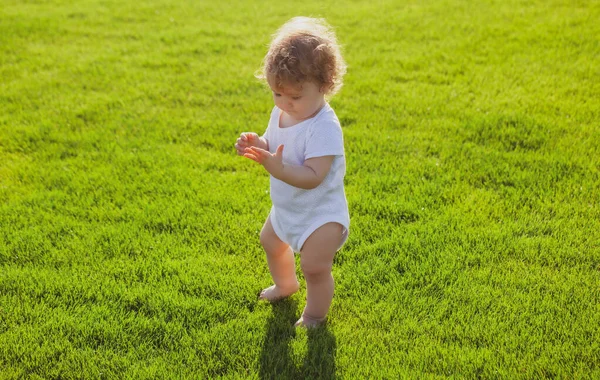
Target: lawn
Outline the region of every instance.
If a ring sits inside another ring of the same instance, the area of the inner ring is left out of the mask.
[[[0,0],[0,378],[423,378],[600,378],[600,22],[600,2],[544,0],[324,1],[287,2],[235,1]],[[272,305],[257,300],[257,293],[271,282],[258,234],[269,210],[268,177],[260,166],[235,154],[234,141],[242,131],[264,132],[273,103],[267,87],[254,78],[273,31],[297,14],[324,17],[335,27],[349,68],[342,91],[329,101],[343,124],[347,162],[346,191],[351,213],[351,236],[334,261],[336,293],[327,326],[310,331],[291,327],[305,304],[305,286],[288,300]]]

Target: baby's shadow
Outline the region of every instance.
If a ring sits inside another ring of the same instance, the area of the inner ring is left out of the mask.
[[[297,306],[297,302],[289,299],[285,299],[272,304],[272,313],[267,322],[267,329],[262,348],[260,362],[260,370],[259,375],[260,379],[297,378],[297,371],[290,354],[290,342],[296,335],[294,324],[296,320]]]
[[[296,335],[296,329],[293,325],[298,318],[297,311],[297,301],[286,299],[272,304],[272,314],[267,323],[267,330],[263,344],[260,361],[260,379],[335,379],[336,366],[335,368],[336,343],[335,338],[326,325],[316,328],[307,329],[307,353],[301,369],[297,368],[291,356],[291,341]]]
[[[336,353],[336,341],[334,336],[326,325],[315,328],[311,328],[307,330],[308,340],[308,348],[307,355],[305,359],[300,378],[321,379],[336,379],[336,373],[335,359]]]

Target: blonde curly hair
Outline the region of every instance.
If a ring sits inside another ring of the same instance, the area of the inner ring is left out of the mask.
[[[260,79],[265,80],[277,88],[289,86],[297,87],[308,81],[316,83],[325,94],[331,96],[338,92],[343,84],[343,77],[346,72],[347,66],[343,58],[334,32],[324,19],[319,19],[304,17],[295,17],[286,23],[274,34],[268,52],[263,61],[262,69],[256,76]]]

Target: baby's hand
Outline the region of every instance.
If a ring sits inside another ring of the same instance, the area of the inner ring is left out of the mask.
[[[259,137],[256,133],[250,132],[243,132],[237,140],[235,146],[238,155],[243,156],[246,148],[253,147],[260,147],[261,142]]]
[[[283,151],[284,147],[283,145],[279,145],[275,153],[273,154],[266,150],[256,147],[250,147],[246,149],[244,156],[262,165],[270,174],[279,179],[284,169],[283,158]]]

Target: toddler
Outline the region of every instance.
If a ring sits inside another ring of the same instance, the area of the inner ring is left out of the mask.
[[[266,253],[268,265],[274,284],[261,292],[260,298],[271,302],[290,296],[299,289],[295,268],[294,252],[300,253],[300,265],[306,280],[307,294],[306,306],[296,326],[313,327],[325,321],[334,293],[332,267],[334,255],[347,240],[349,229],[349,214],[343,183],[346,168],[342,130],[336,114],[324,97],[335,94],[341,86],[346,67],[334,34],[324,20],[302,17],[297,17],[284,24],[275,34],[263,64],[262,72],[257,76],[267,82],[272,91],[275,105],[271,113],[266,133],[260,137],[254,132],[242,132],[235,145],[237,153],[262,165],[270,175],[270,191],[272,207],[260,234],[260,241]]]

